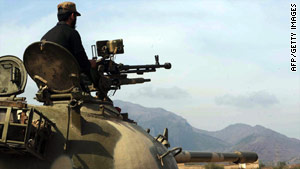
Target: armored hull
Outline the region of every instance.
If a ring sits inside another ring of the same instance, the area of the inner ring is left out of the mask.
[[[70,125],[68,133],[68,125],[71,121],[72,115],[68,113],[68,102],[62,101],[56,103],[52,106],[36,106],[30,105],[29,107],[36,109],[49,119],[54,123],[52,130],[51,136],[47,142],[46,148],[43,157],[45,159],[39,159],[30,155],[18,155],[0,154],[0,168],[9,169],[29,169],[27,168],[36,169],[56,169],[64,167],[67,168],[82,168],[97,169],[101,168],[106,169],[112,168],[121,169],[131,169],[146,168],[153,169],[168,168],[177,169],[175,158],[171,154],[162,159],[164,164],[157,158],[168,150],[158,142],[143,129],[134,123],[121,120],[120,114],[111,104],[105,103],[83,103],[81,110],[80,126]]]

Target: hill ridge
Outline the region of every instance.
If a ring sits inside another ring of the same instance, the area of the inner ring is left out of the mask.
[[[138,122],[138,124],[144,128],[149,128],[151,136],[156,136],[162,133],[165,127],[169,129],[169,141],[172,147],[179,146],[185,150],[204,151],[233,152],[231,151],[252,151],[258,153],[260,161],[270,161],[274,162],[281,161],[289,161],[292,163],[300,163],[300,140],[294,138],[290,138],[278,132],[260,125],[251,126],[251,125],[240,123],[232,124],[221,130],[215,131],[208,131],[196,128],[192,126],[182,117],[162,108],[149,108],[133,103],[117,100],[116,99],[115,105],[121,108],[123,112],[128,112],[130,118]]]

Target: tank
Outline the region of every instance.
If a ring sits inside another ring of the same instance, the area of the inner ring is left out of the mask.
[[[130,169],[178,169],[177,163],[196,162],[222,162],[226,161],[238,163],[245,163],[257,161],[258,157],[256,153],[250,152],[221,153],[203,152],[188,152],[179,147],[170,148],[167,129],[159,136],[153,137],[133,120],[129,119],[127,113],[121,113],[121,108],[115,106],[107,94],[110,91],[117,91],[123,85],[127,85],[150,82],[150,79],[138,78],[128,78],[127,75],[132,73],[139,74],[154,72],[159,68],[171,69],[171,63],[159,64],[159,57],[155,55],[155,64],[143,65],[125,65],[114,61],[115,54],[124,54],[123,39],[99,41],[92,46],[93,58],[98,68],[93,70],[90,77],[80,73],[79,65],[70,52],[58,44],[46,41],[35,42],[26,48],[22,62],[17,56],[0,56],[0,169],[7,169]],[[27,74],[31,77],[38,87],[35,99],[44,105],[27,105],[26,98],[17,96],[24,92],[27,80]]]

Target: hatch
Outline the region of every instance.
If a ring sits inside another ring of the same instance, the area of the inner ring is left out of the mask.
[[[38,87],[47,86],[47,89],[55,93],[64,93],[69,92],[75,87],[78,82],[79,85],[79,80],[80,68],[76,60],[72,54],[66,49],[60,45],[52,42],[46,41],[40,41],[32,44],[27,47],[24,53],[24,59],[23,57],[25,67],[28,73],[33,80],[37,83]],[[39,83],[43,83],[42,85]]]
[[[0,59],[0,97],[4,96],[8,97],[12,95],[15,95],[23,93],[27,82],[27,73],[23,64],[22,60],[15,56],[9,55],[5,55],[7,56],[1,56]]]

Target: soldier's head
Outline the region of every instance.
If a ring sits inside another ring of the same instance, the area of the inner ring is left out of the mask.
[[[68,24],[73,28],[75,28],[76,24],[76,20],[77,16],[81,16],[81,15],[76,9],[76,7],[75,3],[71,2],[63,2],[59,4],[58,3],[57,9],[58,7],[58,11],[57,16],[59,21],[64,21]]]

